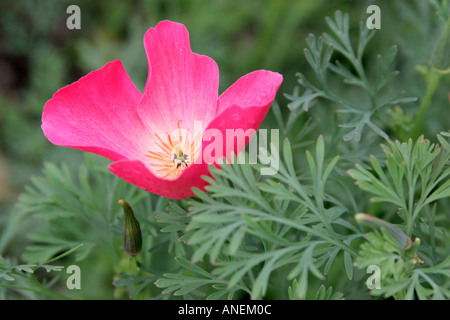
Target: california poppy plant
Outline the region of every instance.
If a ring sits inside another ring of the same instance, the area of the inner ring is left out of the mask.
[[[193,195],[192,187],[203,189],[207,183],[200,176],[209,174],[207,162],[197,161],[210,142],[204,135],[210,128],[224,133],[228,129],[257,130],[272,103],[283,77],[275,72],[263,70],[254,71],[242,77],[218,97],[219,72],[216,62],[209,57],[193,53],[190,47],[189,35],[184,25],[169,21],[162,21],[145,33],[144,42],[148,63],[148,77],[142,95],[135,87],[119,60],[108,63],[100,69],[89,73],[76,82],[61,89],[46,103],[42,117],[42,129],[46,137],[54,144],[99,154],[113,161],[109,166],[109,170],[126,181],[150,192],[173,199],[182,199]],[[229,158],[230,152],[239,153],[244,145],[223,144],[223,152],[217,152],[216,159],[220,154]],[[196,123],[201,123],[200,129],[196,128]]]

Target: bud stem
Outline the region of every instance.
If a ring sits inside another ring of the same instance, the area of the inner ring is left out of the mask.
[[[131,257],[130,255],[130,274],[134,276],[137,276],[138,267],[137,264],[137,260],[136,255],[132,255]]]
[[[430,67],[429,72],[427,78],[426,76],[427,86],[426,91],[420,105],[419,109],[415,118],[414,125],[411,132],[411,138],[416,139],[423,133],[423,125],[425,118],[426,113],[430,106],[435,92],[437,89],[439,84],[442,77],[442,74],[437,71],[434,67]]]

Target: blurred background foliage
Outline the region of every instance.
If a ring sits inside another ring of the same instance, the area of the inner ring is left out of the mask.
[[[220,93],[241,76],[256,69],[268,69],[283,74],[284,79],[276,100],[285,118],[289,113],[283,93],[291,93],[297,83],[296,73],[300,71],[309,79],[312,72],[303,55],[309,33],[321,34],[326,29],[325,17],[333,15],[336,10],[349,13],[351,32],[357,37],[360,21],[367,19],[366,8],[372,3],[381,7],[382,27],[369,44],[364,61],[368,70],[377,54],[385,51],[395,43],[400,51],[393,65],[400,73],[391,90],[404,90],[407,96],[422,96],[424,89],[424,80],[416,69],[416,65],[426,65],[439,34],[441,25],[432,6],[425,0],[370,1],[354,0],[176,0],[119,1],[16,0],[0,2],[0,256],[9,257],[17,263],[21,262],[25,246],[30,242],[26,235],[40,226],[29,217],[18,214],[14,204],[31,177],[41,173],[44,162],[66,163],[69,172],[76,172],[84,154],[76,150],[52,146],[44,136],[40,128],[43,105],[58,89],[75,81],[92,70],[98,69],[111,60],[120,59],[137,88],[142,91],[147,74],[146,57],[142,42],[145,31],[161,20],[168,19],[185,24],[190,33],[192,51],[212,57],[217,62],[220,72]],[[429,109],[426,125],[427,135],[432,138],[438,132],[450,128],[450,118],[441,114],[449,108],[448,95],[450,85],[448,77],[440,84],[432,104],[440,107]],[[91,298],[110,298],[111,276],[115,272],[105,273],[108,256],[99,254],[96,263],[86,265],[90,279],[101,279],[88,291]],[[327,101],[321,102],[321,108],[313,108],[310,116],[319,122],[302,140],[306,142],[316,138],[331,122],[335,128],[336,108],[327,107]],[[70,30],[66,28],[67,8],[72,3],[81,8],[81,30]],[[414,115],[419,103],[412,103],[397,112],[397,119]],[[273,114],[269,113],[263,125],[272,128],[278,127]]]

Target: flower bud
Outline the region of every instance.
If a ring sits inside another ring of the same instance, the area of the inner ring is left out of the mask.
[[[448,18],[447,22],[441,35],[440,36],[432,54],[431,60],[431,64],[438,72],[446,74],[450,72],[450,18]]]
[[[381,227],[385,229],[396,241],[399,245],[402,250],[406,250],[410,248],[412,244],[411,240],[401,229],[386,221],[370,215],[362,213],[355,214],[355,220],[359,223],[361,223],[373,228]]]
[[[140,227],[138,220],[135,217],[133,211],[131,207],[127,202],[123,200],[119,200],[119,204],[122,206],[124,213],[123,239],[123,246],[124,250],[127,254],[132,256],[136,255],[141,252],[142,246],[142,239]]]

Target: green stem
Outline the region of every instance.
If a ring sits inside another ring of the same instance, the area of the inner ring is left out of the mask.
[[[442,76],[435,68],[431,67],[429,74],[427,78],[427,88],[424,96],[421,103],[417,114],[415,120],[413,128],[411,131],[411,138],[414,140],[418,138],[422,134],[424,130],[423,126],[425,118],[426,113],[430,106],[435,92],[436,91]]]
[[[137,276],[137,271],[138,269],[136,255],[132,255],[131,257],[130,255],[130,272],[133,276]]]

